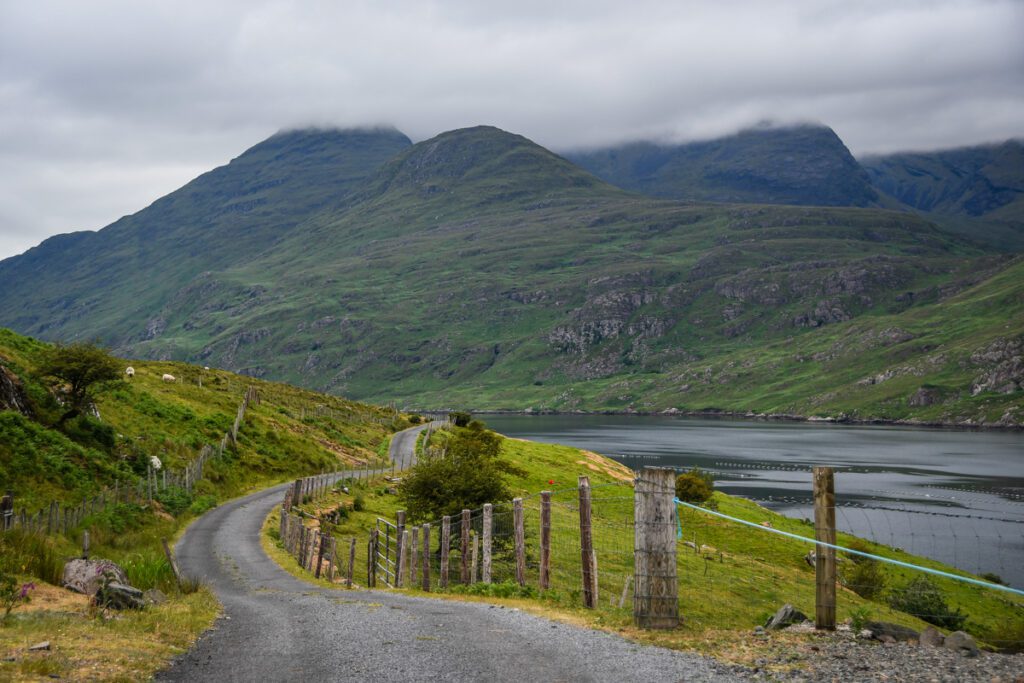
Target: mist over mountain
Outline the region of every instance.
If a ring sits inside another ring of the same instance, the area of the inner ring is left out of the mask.
[[[413,145],[397,131],[293,131],[277,135],[134,215],[97,232],[62,236],[0,264],[0,325],[49,339],[98,338],[128,356],[187,360],[371,400],[399,400],[414,406],[570,410],[728,410],[954,422],[1019,422],[1021,376],[1016,359],[1024,329],[1021,262],[955,236],[909,210],[770,204],[775,187],[798,194],[801,179],[839,201],[873,203],[865,174],[828,129],[790,129],[788,152],[756,130],[693,157],[713,160],[732,193],[742,189],[756,204],[666,200],[620,189],[521,136],[484,126],[445,133]],[[675,153],[658,168],[682,168]]]

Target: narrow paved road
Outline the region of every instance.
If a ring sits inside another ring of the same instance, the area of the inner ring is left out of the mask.
[[[389,449],[389,457],[396,465],[398,470],[403,470],[413,466],[416,461],[415,445],[420,433],[431,426],[435,429],[444,424],[444,421],[435,421],[401,431],[393,435]]]
[[[330,681],[334,680],[441,681],[717,681],[734,679],[710,660],[696,655],[637,645],[608,634],[555,623],[517,611],[476,603],[465,603],[407,596],[386,591],[352,591],[318,588],[291,577],[266,556],[259,543],[259,529],[270,510],[281,502],[285,484],[231,502],[209,512],[192,525],[176,547],[182,572],[208,581],[224,606],[224,614],[196,646],[156,678],[162,681]]]

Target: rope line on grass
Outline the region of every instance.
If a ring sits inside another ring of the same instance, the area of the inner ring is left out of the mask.
[[[674,503],[728,520],[801,541],[834,549],[848,553],[907,568],[951,579],[1024,596],[1024,591],[999,584],[991,583],[969,577],[960,576],[954,574],[864,552],[829,543],[823,542],[796,534],[769,527],[701,507],[675,498]]]

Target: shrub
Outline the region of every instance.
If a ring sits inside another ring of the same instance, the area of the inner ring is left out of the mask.
[[[450,421],[457,427],[466,427],[472,419],[471,412],[453,411],[448,416]]]
[[[217,498],[213,495],[202,495],[195,498],[189,507],[189,511],[193,514],[200,515],[217,506]]]
[[[882,563],[875,559],[852,553],[846,555],[848,561],[843,570],[841,576],[842,584],[865,599],[874,599],[880,596],[884,589],[887,579]],[[850,549],[862,552],[870,552],[870,548],[860,540],[853,540],[849,545]]]
[[[14,576],[2,573],[0,573],[0,606],[4,611],[3,615],[0,619],[0,624],[6,622],[12,610],[20,604],[29,602],[30,598],[29,593],[35,589],[35,584],[31,582],[19,585]]]
[[[676,497],[681,501],[696,505],[703,505],[713,497],[713,478],[710,473],[704,472],[695,467],[689,471],[678,476],[675,483]]]
[[[915,616],[929,623],[952,630],[961,630],[967,619],[967,615],[962,614],[959,607],[954,611],[950,609],[939,587],[928,576],[919,576],[908,583],[900,589],[892,591],[888,600],[890,607]]]
[[[362,495],[355,495],[353,502],[353,511],[358,512],[362,512],[365,508],[365,501]]]
[[[154,494],[154,499],[158,501],[164,508],[166,512],[176,517],[188,508],[192,503],[192,497],[183,487],[175,486],[171,486]]]

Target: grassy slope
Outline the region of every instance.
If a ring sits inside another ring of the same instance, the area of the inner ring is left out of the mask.
[[[298,475],[375,460],[394,427],[407,424],[392,412],[282,385],[268,383],[178,363],[131,362],[138,372],[132,382],[120,382],[102,391],[96,404],[104,421],[118,434],[112,448],[100,443],[80,444],[50,426],[57,413],[43,381],[32,374],[45,345],[0,329],[0,361],[23,378],[37,413],[34,421],[8,411],[0,412],[0,471],[5,472],[4,486],[15,491],[17,505],[41,506],[56,498],[69,503],[94,494],[102,486],[125,480],[151,455],[157,455],[170,469],[177,469],[205,443],[217,441],[230,426],[245,387],[257,385],[263,403],[249,406],[236,448],[206,469],[206,479],[196,485],[196,504],[172,518],[159,507],[124,505],[91,516],[67,537],[28,538],[18,534],[0,536],[0,569],[41,584],[40,599],[16,610],[12,625],[0,629],[0,653],[16,659],[0,663],[0,677],[55,673],[67,677],[136,680],[147,677],[210,625],[218,607],[209,591],[179,596],[160,548],[159,538],[172,538],[209,504]],[[90,531],[92,556],[113,559],[125,568],[133,585],[143,588],[159,587],[172,596],[168,604],[108,622],[82,602],[47,584],[56,583],[65,558],[77,554],[83,528]],[[336,417],[301,418],[301,410],[318,404],[330,407]],[[50,653],[28,654],[24,648],[46,638],[54,644]],[[160,381],[166,371],[183,380],[173,384]]]
[[[681,607],[685,620],[681,629],[666,633],[640,632],[631,627],[631,609],[608,606],[611,599],[617,603],[627,576],[632,575],[632,502],[631,472],[613,461],[569,447],[505,439],[502,455],[525,470],[525,475],[511,478],[513,492],[526,496],[528,585],[536,586],[538,549],[536,492],[554,489],[552,512],[552,590],[540,595],[530,590],[530,599],[510,602],[548,615],[622,632],[637,639],[675,647],[702,649],[733,656],[732,644],[788,601],[809,615],[814,613],[814,570],[802,559],[812,546],[715,518],[705,514],[681,508],[681,525],[684,540],[696,542],[703,552],[695,552],[680,542],[678,561]],[[968,630],[989,643],[1022,637],[1011,630],[1024,610],[1024,602],[994,591],[936,579],[951,607],[960,607],[969,615]],[[305,506],[312,513],[350,505],[357,495],[365,501],[365,511],[352,513],[332,530],[339,538],[357,537],[360,549],[378,516],[393,520],[400,505],[382,480],[354,486],[350,494],[335,494]],[[594,532],[600,578],[599,611],[581,609],[579,586],[578,514],[575,508],[575,481],[579,474],[587,474],[593,486]],[[773,528],[813,538],[810,523],[783,517],[749,501],[715,493],[719,512],[757,523],[769,522]],[[914,617],[891,610],[881,597],[867,601],[847,588],[839,588],[838,619],[847,619],[857,610],[865,610],[871,618],[897,622],[920,630],[927,625]],[[939,563],[875,543],[865,543],[860,549],[907,562],[968,575]],[[278,561],[298,576],[308,578],[276,544],[277,510],[265,526],[265,545]],[[887,588],[899,588],[915,575],[909,569],[885,569]],[[496,581],[512,581],[511,558],[499,555],[494,570]],[[491,600],[523,593],[503,587],[490,591],[468,591],[469,595],[482,594]],[[496,506],[496,533],[510,532],[507,510]],[[357,585],[366,580],[365,562],[358,552],[355,575]],[[450,566],[460,566],[456,541]],[[846,559],[839,564],[842,575],[854,565]],[[840,533],[839,544],[853,544],[854,538]],[[452,592],[465,596],[467,591],[457,587]]]

